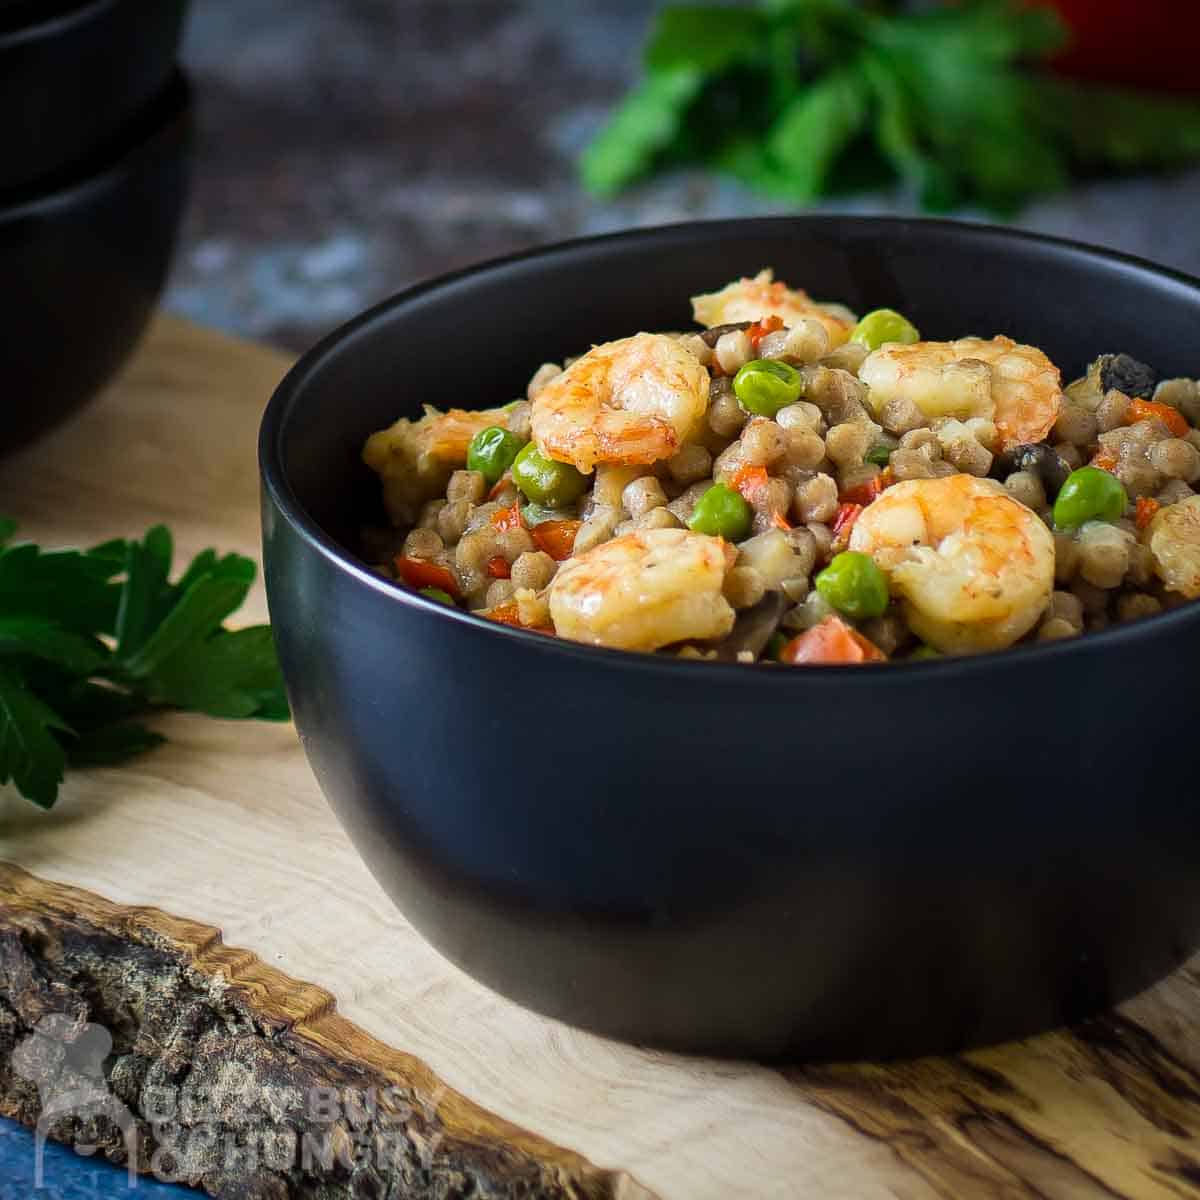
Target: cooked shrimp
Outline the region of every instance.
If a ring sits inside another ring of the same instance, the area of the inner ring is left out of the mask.
[[[443,494],[452,471],[465,465],[470,441],[480,431],[493,426],[506,427],[512,409],[504,408],[476,411],[452,409],[443,414],[427,406],[425,415],[415,422],[403,417],[393,425],[370,436],[363,449],[363,462],[381,476],[385,507],[392,522],[398,526],[412,524],[422,503]]]
[[[736,615],[722,593],[725,576],[737,555],[733,547],[718,538],[679,529],[651,529],[632,532],[609,541],[563,563],[549,587],[549,611],[558,635],[575,641],[630,650],[651,651],[681,640],[721,638],[731,630]]]
[[[1041,350],[999,336],[986,340],[971,336],[952,342],[920,342],[910,345],[888,344],[870,354],[859,369],[859,378],[870,388],[870,401],[878,417],[887,401],[898,398],[910,399],[927,417],[985,418],[994,421],[999,434],[999,450],[1043,440],[1057,421],[1063,399],[1060,372]]]
[[[849,548],[871,554],[888,577],[893,594],[899,594],[909,626],[928,643],[945,653],[971,653],[1006,648],[1028,632],[1044,612],[1054,586],[1055,540],[1041,519],[994,481],[958,474],[949,477],[908,481],[892,486],[864,510],[853,527]]]
[[[812,319],[821,324],[828,333],[830,349],[838,347],[848,340],[855,323],[853,315],[842,305],[824,305],[812,300],[804,290],[790,289],[783,281],[773,281],[773,272],[767,268],[753,278],[745,277],[731,283],[718,292],[692,297],[694,320],[709,328],[727,323],[754,322],[770,316],[777,316],[789,327],[793,327],[802,319]]]
[[[1191,496],[1159,509],[1148,527],[1146,538],[1155,566],[1155,571],[1168,590],[1179,593],[1189,599],[1200,599],[1200,496]]]
[[[634,336],[596,346],[538,392],[531,405],[532,435],[542,453],[589,474],[597,463],[628,465],[649,464],[673,456],[701,424],[708,402],[709,378],[707,370],[674,338],[662,334],[640,333]]]

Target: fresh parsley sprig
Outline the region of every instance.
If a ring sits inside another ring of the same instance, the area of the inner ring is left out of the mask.
[[[67,765],[113,765],[161,744],[163,738],[137,719],[162,708],[187,709],[218,717],[287,720],[289,713],[270,627],[262,625],[229,632],[222,623],[243,603],[256,575],[255,563],[243,556],[203,551],[172,584],[173,539],[165,526],[155,526],[140,541],[112,540],[90,550],[47,551],[31,543],[10,544],[17,525],[0,518],[0,785],[12,781],[23,796],[45,809],[54,805]]]
[[[645,80],[627,96],[581,158],[582,179],[593,192],[608,196],[657,169],[687,164],[709,165],[777,198],[803,205],[832,192],[902,180],[914,190],[924,207],[938,211],[969,203],[1008,213],[1032,195],[1061,188],[1074,172],[1168,168],[1200,157],[1200,104],[1136,92],[1093,86],[1031,73],[1024,68],[1063,45],[1068,33],[1055,12],[1015,0],[977,0],[908,12],[896,3],[857,3],[852,0],[761,0],[756,7],[679,5],[660,11],[644,53]]]

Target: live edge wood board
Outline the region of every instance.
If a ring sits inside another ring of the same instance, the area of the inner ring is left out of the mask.
[[[41,1111],[29,1040],[55,1014],[71,1037],[88,1021],[111,1032],[105,1087],[137,1119],[136,1163],[229,1198],[476,1197],[678,1198],[873,1197],[1200,1197],[1200,982],[1193,964],[1117,1011],[1082,1027],[944,1060],[792,1068],[680,1058],[612,1044],[527,1013],[471,982],[420,940],[366,872],[326,807],[290,727],[216,722],[177,716],[164,723],[170,744],[127,768],[78,774],[48,815],[7,794],[0,800],[0,1113],[33,1124]],[[0,512],[20,519],[24,533],[48,544],[90,543],[168,521],[184,555],[209,545],[258,553],[255,433],[262,407],[287,364],[281,355],[162,317],[117,385],[65,427],[0,465]],[[88,1135],[118,1162],[125,1146],[114,1127],[63,1118],[50,1133],[73,1143]],[[260,593],[245,617],[266,615]]]

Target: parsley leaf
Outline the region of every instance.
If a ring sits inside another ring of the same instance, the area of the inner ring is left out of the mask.
[[[176,584],[170,582],[174,540],[164,526],[155,526],[139,541],[113,540],[88,551],[45,552],[29,543],[0,548],[0,784],[12,781],[23,795],[44,808],[53,805],[66,765],[113,765],[160,745],[163,737],[136,720],[163,708],[187,709],[218,717],[287,720],[289,712],[270,628],[262,625],[229,632],[222,622],[242,604],[256,576],[255,564],[243,556],[206,550],[195,557]],[[15,523],[0,518],[0,544],[13,535]]]
[[[39,807],[50,809],[57,798],[58,790],[64,776],[66,759],[65,750],[54,732],[67,733],[69,728],[56,713],[29,690],[19,672],[7,665],[0,665],[0,785],[13,781],[21,793]]]
[[[1176,98],[1169,99],[1132,90],[1083,85],[1066,80],[1048,78],[1030,82],[1031,115],[1058,139],[1071,159],[1084,168],[1103,168],[1106,164],[1129,170],[1178,166],[1200,157],[1200,104]]]
[[[283,701],[276,652],[270,627],[257,626],[234,632],[220,631],[208,638],[196,639],[164,661],[147,681],[147,694],[156,702],[205,713],[215,717],[287,720],[289,711]]]
[[[604,130],[585,151],[581,165],[584,181],[591,190],[601,194],[612,194],[631,183],[650,168],[656,156],[678,135],[684,113],[698,94],[703,83],[703,73],[686,67],[650,72],[644,82],[625,99]]]
[[[736,63],[756,57],[769,27],[763,15],[753,10],[716,6],[674,6],[662,11],[644,55],[645,65],[652,70],[663,71],[687,68],[707,74],[726,69]]]
[[[27,542],[0,548],[0,613],[41,617],[80,633],[109,633],[113,631],[120,594],[120,587],[110,581],[121,572],[121,564],[103,553],[74,551],[44,552],[38,547]]]
[[[858,69],[846,69],[832,73],[797,96],[790,102],[766,135],[769,154],[784,170],[790,183],[790,191],[797,200],[809,201],[818,197],[826,187],[829,175],[839,155],[864,128],[868,118],[869,87]]]
[[[118,657],[127,658],[141,648],[153,628],[160,622],[171,600],[171,590],[168,581],[173,555],[173,540],[168,530],[160,525],[151,529],[142,541],[125,544],[124,564],[126,579],[116,617],[115,633]]]
[[[37,617],[0,615],[0,660],[11,657],[32,657],[57,666],[68,672],[86,675],[98,670],[110,657],[107,648],[97,639],[66,630],[52,621]]]
[[[595,192],[609,195],[655,169],[689,163],[709,165],[772,195],[798,202],[894,178],[911,187],[928,209],[975,203],[1006,213],[1033,195],[1064,187],[1072,170],[1147,169],[1200,160],[1200,105],[1190,101],[1098,87],[1030,74],[1028,64],[1062,47],[1068,31],[1052,8],[1010,0],[970,0],[928,8],[847,0],[759,0],[758,5],[671,5],[660,10],[645,50],[646,79],[629,95],[581,158],[582,181]]]
[[[106,766],[118,765],[157,747],[165,742],[164,736],[138,724],[125,723],[105,725],[82,733],[77,737],[68,741],[66,748],[68,763],[73,767]]]

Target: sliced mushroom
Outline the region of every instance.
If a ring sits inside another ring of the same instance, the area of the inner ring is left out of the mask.
[[[1103,395],[1115,389],[1131,397],[1151,398],[1158,381],[1158,375],[1155,369],[1125,353],[1100,355],[1089,367],[1088,377],[1096,383],[1099,394]]]
[[[1071,467],[1051,446],[1044,444],[1020,444],[996,458],[992,474],[1003,481],[1012,472],[1025,471],[1036,475],[1045,490],[1047,497],[1054,498],[1071,472]]]
[[[717,658],[722,661],[737,661],[739,653],[749,651],[757,659],[765,648],[788,604],[785,595],[779,591],[772,591],[765,594],[761,601],[739,613],[731,632],[716,646]]]
[[[751,328],[752,322],[742,322],[718,325],[701,332],[699,336],[710,348],[715,348],[716,344],[720,337],[727,333],[733,332],[744,331]]]

